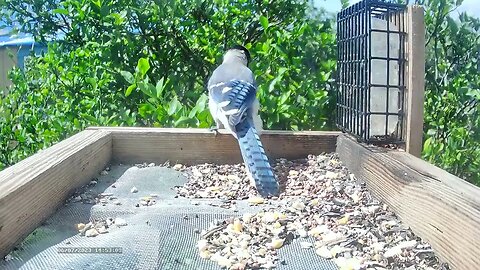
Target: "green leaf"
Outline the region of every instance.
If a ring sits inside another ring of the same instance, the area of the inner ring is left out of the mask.
[[[270,93],[273,92],[275,86],[277,82],[278,82],[282,79],[283,75],[287,70],[287,68],[281,67],[279,70],[278,75],[274,78],[276,79],[272,80],[269,86],[269,91]]]
[[[128,97],[135,88],[136,90],[137,85],[135,84],[130,85],[128,88],[127,88],[125,92],[125,96]]]
[[[427,138],[424,143],[424,151],[429,152],[431,151],[430,147],[431,146],[432,138],[432,137],[428,138]]]
[[[94,86],[96,85],[96,79],[91,77],[87,77],[86,79],[85,77],[85,81],[91,85]]]
[[[133,84],[134,82],[134,77],[131,72],[125,71],[120,71],[120,73],[128,83]]]
[[[171,116],[177,112],[181,107],[182,105],[178,100],[177,96],[174,96],[174,97],[169,103],[167,114],[170,116]]]
[[[150,65],[148,59],[144,58],[140,58],[137,65],[137,70],[141,75],[142,77],[146,75],[146,74],[150,68]]]
[[[82,113],[81,116],[86,119],[93,123],[98,124],[98,122],[97,118],[94,117],[85,113]]]
[[[78,119],[76,117],[74,120],[74,125],[76,128],[80,128],[81,126],[81,125]]]
[[[156,94],[156,90],[154,85],[150,83],[144,81],[144,82],[139,83],[139,87],[142,92],[151,98],[152,98],[155,100],[157,100]]]
[[[64,9],[53,9],[53,11],[51,11],[55,14],[58,14],[69,15],[69,14],[68,10]]]
[[[453,32],[457,33],[458,31],[458,27],[456,21],[451,17],[447,17],[447,21],[449,26],[452,30]]]
[[[150,96],[156,100],[158,100],[156,93],[156,88],[153,84],[149,83],[147,83],[148,90],[150,94]]]
[[[441,152],[444,148],[445,144],[444,146],[444,143],[439,143],[439,145],[438,143],[439,147],[438,151]]]
[[[93,3],[98,7],[100,8],[101,7],[101,3],[100,0],[91,0],[92,2]]]
[[[206,109],[208,100],[208,96],[202,93],[202,94],[197,101],[196,104],[189,113],[188,117],[191,118],[195,118],[196,115],[202,112]]]
[[[114,18],[115,22],[115,25],[121,25],[124,21],[125,16],[126,12],[127,11],[123,11],[119,14],[117,13],[113,13],[109,15]]]
[[[175,121],[174,126],[176,127],[185,126],[189,124],[195,124],[196,122],[197,121],[193,118],[190,118],[185,116],[181,116],[178,120]]]
[[[155,110],[155,107],[149,103],[144,103],[139,105],[139,113],[143,116],[145,116],[149,114],[154,110]]]
[[[476,99],[480,101],[480,89],[469,89],[467,93],[467,95]]]
[[[302,106],[304,105],[308,102],[307,100],[304,96],[298,95],[297,98],[296,102],[300,104],[298,105]]]
[[[189,112],[188,117],[190,118],[194,118],[198,112],[200,110],[196,107],[195,107]]]
[[[276,44],[272,44],[272,47],[278,51],[282,56],[286,56],[287,55],[283,49]]]
[[[157,98],[160,98],[166,86],[166,82],[164,85],[164,77],[162,77],[157,83],[155,89],[156,87],[156,94]]]
[[[292,92],[288,91],[284,93],[280,96],[279,102],[278,100],[278,105],[282,105],[285,104],[285,103],[288,99],[290,97],[291,93]]]
[[[266,17],[262,15],[260,17],[260,22],[263,28],[266,29],[268,28],[269,24],[267,17]]]
[[[198,100],[197,99],[196,106],[194,106],[200,110],[202,110],[206,108],[207,106],[208,100],[208,96],[206,94],[202,93]]]

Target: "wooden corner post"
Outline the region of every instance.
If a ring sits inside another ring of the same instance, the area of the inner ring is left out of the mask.
[[[405,146],[407,152],[417,157],[421,156],[423,144],[423,120],[424,98],[424,89],[425,85],[424,81],[425,73],[425,32],[424,11],[423,7],[416,5],[408,6],[406,19],[407,25],[407,53],[406,51],[407,64],[406,73],[407,77],[405,97],[405,125],[406,129]]]

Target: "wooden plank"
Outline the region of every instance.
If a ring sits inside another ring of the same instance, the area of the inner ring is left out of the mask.
[[[227,164],[237,163],[242,161],[239,147],[237,141],[229,134],[225,130],[221,130],[217,137],[207,129],[130,128],[104,128],[92,127],[91,130],[98,129],[106,130],[112,133],[113,141],[113,160],[120,163],[129,164],[148,162],[153,162],[157,164],[162,164],[167,161],[171,163],[194,164],[208,163]],[[310,154],[319,154],[323,152],[335,152],[336,139],[340,132],[318,132],[314,131],[304,132],[278,131],[264,131],[261,137],[262,142],[269,158],[281,158],[294,159],[303,158]]]
[[[480,264],[480,225],[480,188],[473,185],[441,169],[405,152],[391,150],[360,144],[348,137],[343,135],[338,137],[337,150],[343,163],[360,179],[366,182],[369,189],[377,198],[388,204],[397,215],[419,236],[430,243],[442,259],[446,261],[454,269],[477,269]]]
[[[106,166],[111,157],[111,147],[112,141],[110,135],[107,131],[96,130],[87,130],[79,133],[32,156],[0,172],[0,258],[4,257],[14,246],[18,244],[61,206],[71,191],[87,183],[102,169]]]
[[[407,15],[407,81],[405,121],[406,121],[406,135],[405,139],[407,152],[417,157],[421,156],[423,144],[423,120],[425,76],[425,32],[424,11],[423,7],[416,5],[408,6]]]

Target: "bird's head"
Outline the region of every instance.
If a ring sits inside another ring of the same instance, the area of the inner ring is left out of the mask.
[[[240,45],[234,45],[234,46],[229,49],[228,49],[223,58],[223,62],[239,61],[245,65],[246,67],[250,63],[251,57],[249,51],[244,46]]]

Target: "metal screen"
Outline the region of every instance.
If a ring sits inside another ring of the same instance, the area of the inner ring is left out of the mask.
[[[336,125],[343,131],[354,135],[361,141],[369,143],[403,143],[404,139],[403,124],[404,109],[406,37],[405,26],[405,13],[406,5],[393,3],[386,1],[363,0],[337,13],[337,31],[338,69],[337,82],[338,88]]]
[[[11,270],[67,270],[71,269],[92,270],[111,269],[158,270],[211,270],[222,269],[217,263],[210,260],[202,259],[198,252],[197,241],[202,237],[195,231],[205,229],[216,219],[221,220],[232,217],[240,217],[247,212],[257,212],[271,205],[251,207],[246,200],[237,200],[237,209],[224,209],[215,205],[221,205],[222,199],[190,199],[179,197],[173,187],[182,185],[189,180],[181,173],[170,168],[160,167],[137,168],[136,166],[118,165],[112,167],[108,174],[98,177],[98,183],[86,188],[89,194],[115,194],[116,200],[107,199],[106,205],[100,203],[94,204],[71,202],[62,207],[24,240],[16,251],[12,252],[12,258],[7,261],[0,259],[0,269]],[[314,239],[310,237],[303,240],[298,239],[279,250],[279,258],[287,264],[278,263],[276,270],[334,270],[338,269],[333,260],[328,260],[317,255],[313,249],[303,249],[299,243],[306,240],[314,244]],[[108,233],[92,237],[81,236],[75,228],[75,224],[98,220],[104,220],[109,217],[125,219],[127,226],[118,227],[113,225],[108,228]],[[135,207],[141,197],[147,196],[156,192],[156,204],[148,206],[140,205]],[[130,192],[133,186],[139,189],[137,193]],[[121,205],[113,204],[115,200],[119,201]]]

